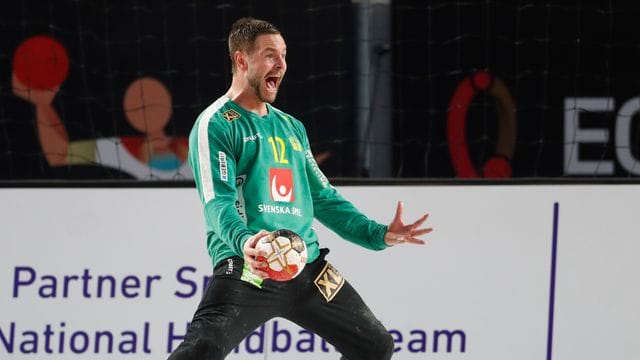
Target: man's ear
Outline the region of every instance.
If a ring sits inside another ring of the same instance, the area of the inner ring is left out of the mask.
[[[233,57],[234,60],[236,65],[236,68],[240,70],[246,70],[248,66],[247,61],[247,56],[248,56],[245,52],[238,50],[234,52]]]

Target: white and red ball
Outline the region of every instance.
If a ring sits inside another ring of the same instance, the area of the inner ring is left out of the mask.
[[[304,240],[297,234],[290,230],[284,229],[280,229],[272,232],[259,240],[256,245],[256,249],[264,251],[266,256],[260,256],[256,257],[257,260],[267,262],[268,268],[264,271],[268,273],[270,278],[277,281],[287,281],[292,279],[301,273],[305,266],[307,259],[307,249]]]

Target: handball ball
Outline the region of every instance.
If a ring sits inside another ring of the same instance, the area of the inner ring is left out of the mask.
[[[256,245],[256,249],[266,252],[266,257],[259,256],[255,258],[260,261],[264,261],[268,263],[268,268],[265,270],[272,280],[281,281],[287,281],[293,279],[302,272],[307,260],[307,250],[305,242],[299,235],[292,231],[285,229],[280,229],[272,232],[258,241]]]

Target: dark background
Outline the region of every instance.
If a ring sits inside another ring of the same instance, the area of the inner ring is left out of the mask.
[[[563,177],[564,128],[564,97],[614,97],[616,110],[627,100],[638,95],[639,33],[633,30],[639,14],[638,7],[631,2],[613,1],[518,1],[440,2],[393,1],[394,27],[396,138],[396,169],[401,169],[398,175],[413,177],[454,177],[446,145],[446,111],[450,97],[459,82],[476,70],[483,69],[502,79],[508,86],[517,104],[517,143],[512,165],[515,177]],[[493,154],[495,139],[495,115],[491,98],[479,97],[471,107],[467,122],[471,152],[478,166]],[[614,160],[613,140],[609,144],[581,145],[580,152],[589,160]],[[586,120],[580,125],[608,129],[613,139],[615,112],[583,115]],[[640,158],[637,124],[632,130],[633,155]],[[615,177],[631,176],[617,165]]]
[[[35,131],[33,106],[11,94],[11,65],[13,52],[25,39],[38,34],[48,34],[66,46],[70,59],[69,74],[54,102],[72,140],[140,134],[127,123],[122,107],[123,94],[130,83],[140,76],[152,76],[165,84],[173,96],[173,117],[166,130],[171,136],[187,136],[198,113],[227,90],[231,80],[226,37],[231,25],[238,17],[250,15],[266,19],[276,24],[286,37],[290,67],[276,105],[304,121],[315,151],[332,150],[341,156],[334,156],[325,164],[329,173],[347,174],[355,152],[351,148],[352,123],[343,120],[352,118],[353,82],[351,78],[353,34],[349,1],[321,1],[316,8],[309,2],[285,1],[234,1],[224,2],[202,1],[31,1],[3,2],[0,11],[2,53],[0,57],[0,178],[12,179],[81,178],[124,178],[126,174],[98,167],[80,166],[50,168],[42,155]]]
[[[12,54],[21,42],[34,35],[45,34],[60,40],[70,54],[70,72],[54,102],[72,140],[140,134],[125,121],[121,99],[130,82],[141,76],[152,76],[165,83],[173,97],[173,116],[167,130],[171,136],[187,136],[198,113],[228,89],[230,76],[226,39],[231,23],[239,17],[249,15],[269,20],[279,27],[287,42],[289,71],[275,105],[300,119],[307,127],[314,152],[331,151],[332,156],[320,166],[331,177],[360,177],[357,167],[356,106],[356,10],[351,1],[187,1],[151,0],[137,1],[3,1],[0,13],[0,179],[124,179],[126,174],[96,166],[49,167],[43,157],[35,130],[33,106],[11,94]],[[620,105],[638,94],[640,76],[638,72],[640,32],[636,31],[640,5],[619,1],[419,1],[397,0],[390,3],[392,74],[393,178],[454,178],[446,137],[446,114],[452,94],[460,81],[480,69],[504,80],[517,104],[517,130],[516,149],[511,163],[514,178],[564,177],[564,99],[568,97],[614,97],[616,107],[612,113],[587,114],[582,127],[608,128],[613,139],[615,115]],[[467,118],[467,136],[473,160],[478,167],[494,153],[496,125],[493,98],[482,94],[475,97]],[[580,152],[589,159],[616,160],[613,140],[609,144],[581,145]],[[634,122],[632,133],[633,154],[640,159],[640,132]],[[615,177],[632,177],[616,163]]]

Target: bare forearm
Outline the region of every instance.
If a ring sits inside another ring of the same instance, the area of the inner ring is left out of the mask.
[[[38,104],[36,107],[36,114],[38,134],[44,155],[51,166],[58,166],[67,164],[67,155],[69,143],[69,139],[65,128],[54,108],[49,104]]]

